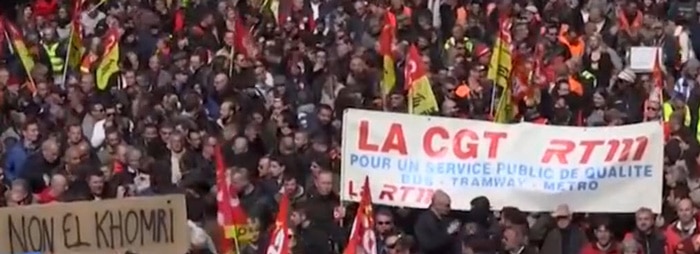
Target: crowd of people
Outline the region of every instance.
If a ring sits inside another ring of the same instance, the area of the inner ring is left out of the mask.
[[[404,88],[407,50],[415,46],[421,55],[436,103],[432,115],[492,121],[499,101],[510,100],[515,106],[509,122],[533,122],[542,124],[603,127],[651,121],[663,122],[666,132],[664,163],[664,210],[657,214],[646,208],[627,214],[580,214],[563,204],[550,211],[525,212],[511,206],[493,212],[487,197],[474,198],[471,211],[451,211],[449,195],[437,191],[428,210],[390,207],[374,208],[377,253],[451,254],[455,253],[564,254],[625,253],[666,254],[700,253],[700,229],[696,209],[700,203],[700,128],[700,62],[694,52],[700,52],[700,25],[696,0],[412,0],[40,0],[0,3],[0,134],[2,154],[0,174],[0,207],[6,207],[180,193],[186,195],[187,217],[217,243],[223,233],[217,219],[215,156],[220,150],[241,205],[256,232],[249,240],[238,243],[238,253],[265,253],[281,193],[286,192],[291,204],[290,224],[294,229],[293,253],[341,253],[346,246],[355,208],[339,201],[341,122],[345,108],[358,108],[407,113],[415,102]],[[513,64],[509,77],[514,91],[507,97],[488,75],[496,39],[503,36],[503,20],[507,21]],[[642,71],[630,69],[631,47],[659,47],[653,70]],[[394,59],[395,84],[390,91],[383,90],[386,74],[379,37],[387,28],[393,33],[388,54]],[[189,253],[225,253],[217,245],[192,245]],[[117,61],[108,63],[116,44]],[[104,71],[110,63],[117,72]]]

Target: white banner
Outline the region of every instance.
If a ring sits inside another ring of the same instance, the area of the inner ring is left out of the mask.
[[[507,206],[514,206],[527,211],[550,211],[560,204],[567,203],[574,212],[632,212],[644,206],[659,213],[662,203],[663,152],[663,129],[657,122],[653,122],[619,127],[601,127],[591,128],[547,126],[531,124],[502,125],[489,122],[358,110],[349,110],[344,114],[342,150],[342,200],[358,201],[364,176],[369,174],[373,202],[379,204],[419,208],[427,207],[435,190],[441,189],[450,195],[452,208],[458,210],[470,210],[470,200],[481,195],[489,197],[494,210]]]

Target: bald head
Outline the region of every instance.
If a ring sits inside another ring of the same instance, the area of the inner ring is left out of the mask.
[[[49,150],[54,151],[52,150],[58,151],[59,147],[58,142],[57,142],[53,139],[47,139],[47,140],[43,142],[41,147],[43,151],[44,150]]]
[[[450,198],[448,194],[441,190],[437,190],[433,195],[431,200],[431,204],[430,206],[431,210],[437,214],[437,215],[442,216],[448,215],[450,211],[451,202]]]
[[[688,198],[682,198],[678,203],[676,207],[676,210],[679,221],[684,224],[687,223],[693,223],[695,213],[696,213],[693,202]]]

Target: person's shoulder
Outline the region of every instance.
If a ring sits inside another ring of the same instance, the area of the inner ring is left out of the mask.
[[[424,222],[433,221],[437,220],[437,218],[433,212],[428,209],[424,210],[419,212],[417,220],[417,222]]]

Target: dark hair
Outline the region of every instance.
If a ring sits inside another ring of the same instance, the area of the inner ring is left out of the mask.
[[[591,230],[595,230],[601,227],[605,227],[606,229],[610,230],[611,225],[611,221],[608,215],[602,214],[595,214],[591,219]]]

